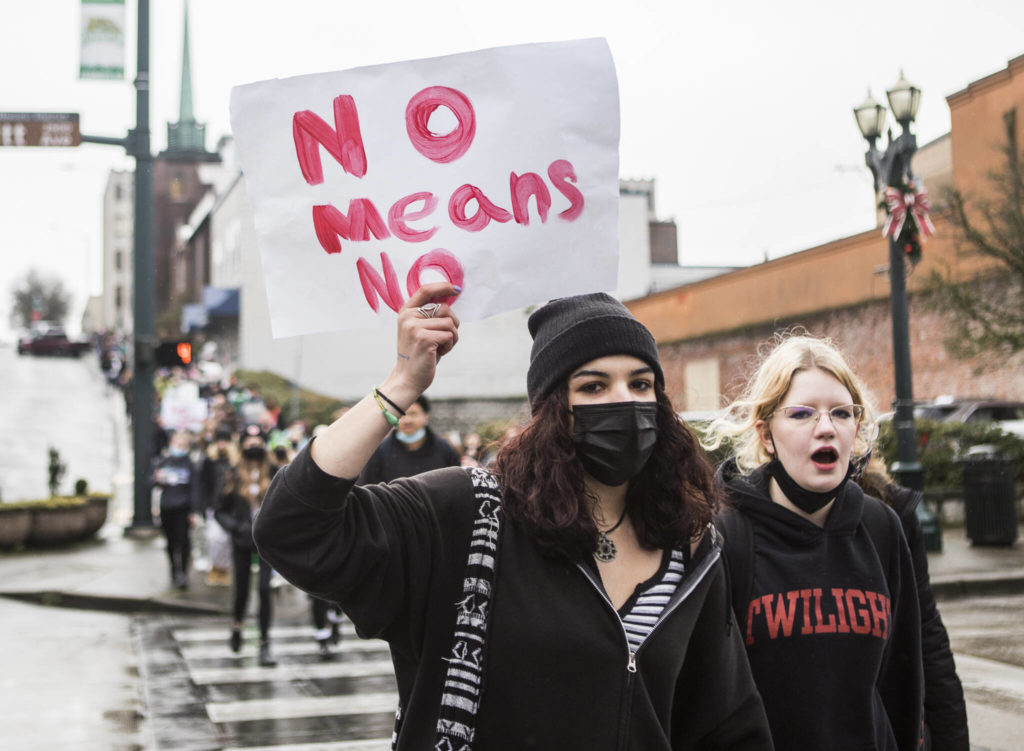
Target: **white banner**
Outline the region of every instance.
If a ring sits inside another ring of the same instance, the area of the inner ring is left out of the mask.
[[[125,66],[125,9],[124,0],[82,0],[80,79],[123,79]]]
[[[562,296],[615,289],[617,278],[619,109],[614,65],[605,39],[531,44],[235,86],[231,99],[232,126],[253,210],[275,337],[393,325],[395,312],[422,283],[446,278],[465,290],[453,305],[461,320],[468,321]]]

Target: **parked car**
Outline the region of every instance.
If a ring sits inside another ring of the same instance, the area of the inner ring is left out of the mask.
[[[89,349],[88,341],[69,338],[64,330],[57,325],[35,323],[32,328],[19,337],[17,351],[19,355],[54,356],[79,357]]]
[[[915,417],[925,419],[931,419],[943,422],[971,422],[996,423],[1002,430],[1024,437],[1024,401],[1003,400],[982,398],[959,398],[951,396],[941,396],[932,401],[915,405],[914,409]]]

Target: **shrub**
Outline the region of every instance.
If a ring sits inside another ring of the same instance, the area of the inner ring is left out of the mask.
[[[264,398],[271,397],[281,404],[286,423],[299,419],[307,420],[311,429],[319,424],[329,424],[333,422],[333,413],[346,404],[334,398],[302,388],[298,388],[298,412],[294,414],[293,403],[294,384],[287,379],[269,371],[250,371],[240,370],[235,373],[239,384],[253,383],[258,386]]]
[[[1013,462],[1015,480],[1019,483],[1024,483],[1024,439],[1004,431],[992,423],[946,422],[919,419],[915,421],[915,431],[917,439],[918,459],[923,469],[925,487],[932,488],[958,487],[962,485],[962,467],[960,460],[971,446],[985,444],[995,445],[1002,455]],[[897,459],[897,440],[892,420],[881,424],[876,450],[888,467]]]

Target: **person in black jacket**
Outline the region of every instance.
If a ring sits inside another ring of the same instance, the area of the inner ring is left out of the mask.
[[[391,481],[401,477],[410,477],[430,470],[460,465],[459,453],[448,442],[436,434],[429,426],[430,403],[426,395],[421,395],[400,417],[397,426],[379,445],[363,469],[358,480],[359,484],[371,484]]]
[[[259,663],[265,667],[276,664],[270,645],[269,632],[272,620],[272,603],[270,583],[272,569],[265,559],[258,555],[252,535],[252,521],[262,502],[275,470],[267,451],[267,437],[258,425],[249,425],[241,433],[241,460],[227,473],[223,491],[215,515],[216,520],[231,535],[233,580],[233,621],[229,638],[229,645],[233,652],[239,652],[242,645],[242,634],[251,581],[251,567],[254,560],[258,563],[259,627]]]
[[[528,320],[534,343],[526,385],[533,419],[500,450],[492,473],[478,468],[451,467],[383,484],[360,486],[354,482],[383,437],[433,381],[438,361],[456,344],[458,321],[448,303],[460,291],[446,282],[421,286],[398,314],[397,362],[389,378],[317,437],[278,473],[254,522],[254,536],[261,553],[289,582],[340,605],[361,636],[388,640],[399,686],[396,749],[469,748],[503,751],[731,749],[737,751],[772,748],[765,714],[750,674],[739,631],[731,626],[725,579],[715,532],[709,525],[719,496],[711,468],[667,397],[655,340],[624,306],[605,294],[563,298],[538,308]]]
[[[733,508],[721,518],[735,614],[742,628],[752,670],[767,712],[776,748],[785,751],[868,749],[879,751],[919,751],[921,734],[922,682],[921,633],[914,571],[909,550],[897,516],[879,500],[866,495],[850,480],[854,458],[866,454],[873,436],[868,395],[838,350],[824,339],[791,335],[780,337],[761,362],[742,396],[709,426],[704,442],[712,449],[729,439],[736,454],[719,469]]]
[[[188,588],[191,553],[190,528],[194,523],[201,504],[199,479],[196,468],[189,455],[191,437],[187,432],[177,431],[172,434],[165,455],[159,459],[153,473],[153,484],[161,489],[160,500],[160,520],[165,536],[173,586],[183,590]]]
[[[873,455],[858,482],[864,491],[886,502],[898,515],[908,542],[913,561],[921,616],[922,648],[925,684],[924,689],[925,735],[924,751],[970,751],[968,721],[962,684],[957,674],[948,636],[931,589],[923,531],[916,511],[923,497],[921,492],[898,484],[889,475],[882,461]]]

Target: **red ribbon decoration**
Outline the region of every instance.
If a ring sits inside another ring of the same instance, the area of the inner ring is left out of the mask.
[[[934,228],[929,217],[930,207],[927,191],[923,189],[916,190],[912,182],[907,193],[892,187],[887,187],[885,196],[889,215],[883,230],[883,236],[891,235],[898,238],[903,228],[906,219],[909,213],[923,237],[931,237],[934,233]]]

